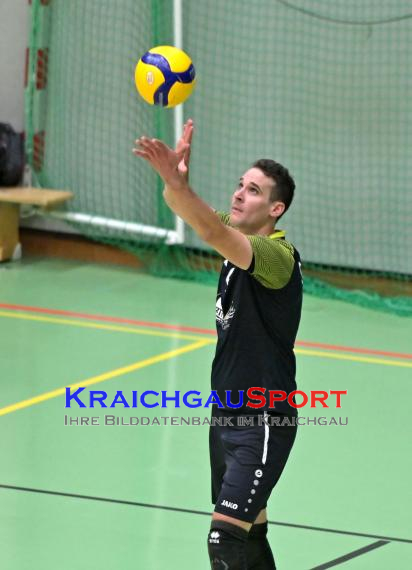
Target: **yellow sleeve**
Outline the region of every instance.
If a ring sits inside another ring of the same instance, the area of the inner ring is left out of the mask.
[[[215,212],[223,223],[226,225],[230,225],[229,221],[230,219],[230,214],[221,212],[215,210]]]
[[[284,240],[280,239],[272,239],[266,236],[261,236],[254,235],[247,236],[251,244],[253,252],[253,260],[250,271],[251,275],[264,286],[271,289],[279,289],[284,287],[289,281],[293,271],[295,260],[293,254],[293,246]]]

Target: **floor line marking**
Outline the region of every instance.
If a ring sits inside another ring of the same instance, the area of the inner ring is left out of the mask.
[[[27,320],[41,322],[86,328],[111,331],[145,335],[186,340],[201,340],[211,344],[215,342],[215,340],[206,340],[198,336],[164,332],[141,329],[136,329],[129,327],[125,327],[85,322],[66,319],[28,315],[17,313],[16,314],[0,311],[0,317]]]
[[[168,511],[206,516],[211,516],[212,511],[209,512],[170,506],[153,504],[113,498],[85,495],[59,491],[55,491],[10,485],[6,484],[0,484],[0,488],[7,490],[27,492],[56,496],[86,500],[105,502],[122,505],[156,509]],[[407,539],[396,537],[388,537],[379,535],[334,529],[276,521],[268,521],[268,524],[305,530],[330,533],[342,535],[381,540],[391,542],[396,542],[412,544],[412,539]]]
[[[376,358],[360,357],[341,354],[335,354],[327,352],[319,351],[315,351],[303,349],[295,349],[296,354],[304,355],[321,357],[356,362],[377,364],[391,366],[403,367],[412,368],[412,363],[399,361]]]
[[[75,317],[85,319],[135,325],[172,330],[212,335],[216,335],[216,331],[212,329],[207,329],[203,328],[179,325],[173,325],[165,323],[159,323],[141,320],[118,317],[113,317],[102,315],[95,315],[86,313],[71,311],[21,305],[2,303],[0,303],[0,309],[4,309],[39,313],[46,314]]]
[[[81,387],[86,387],[118,377],[152,365],[198,349],[208,345],[210,341],[202,340],[171,351],[167,352],[142,360],[130,365],[121,367],[110,371],[70,385],[47,392],[38,396],[33,397],[2,408],[0,408],[0,416],[25,408],[38,404],[45,401],[65,394],[66,387],[74,389]]]
[[[78,321],[58,318],[27,315],[19,313],[14,314],[0,311],[0,317],[26,320],[38,322],[43,322],[77,327],[111,331],[133,334],[137,334],[168,338],[175,338],[183,340],[194,340],[203,342],[207,344],[214,344],[216,339],[204,339],[201,337],[156,331],[109,325]],[[392,366],[412,368],[412,363],[378,358],[356,356],[343,354],[334,354],[331,352],[317,351],[306,349],[295,348],[295,354],[343,360]]]
[[[324,343],[311,342],[307,341],[295,341],[297,346],[312,348],[316,348],[339,351],[345,352],[349,352],[363,354],[367,354],[381,356],[387,356],[393,358],[408,359],[412,359],[412,354],[395,352],[372,349],[367,349],[340,345],[336,345]]]
[[[174,325],[163,323],[116,317],[63,310],[4,303],[0,303],[0,309],[6,309],[12,311],[22,311],[61,316],[69,316],[83,319],[141,326],[149,328],[158,328],[162,329],[203,334],[216,336],[216,330],[180,325]],[[412,354],[397,352],[346,346],[299,340],[295,342],[297,346],[356,353],[392,357],[390,358],[412,359]]]
[[[377,548],[390,544],[390,541],[380,540],[364,547],[360,548],[340,557],[323,564],[317,566],[310,569],[311,570],[326,570],[330,568],[334,567],[348,561],[352,559],[363,555]]]

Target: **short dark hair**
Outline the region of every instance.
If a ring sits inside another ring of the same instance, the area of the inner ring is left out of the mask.
[[[294,197],[295,183],[289,172],[285,167],[271,159],[259,159],[251,166],[260,169],[267,177],[272,178],[275,184],[270,195],[270,201],[279,201],[285,203],[285,209],[284,213],[287,211]]]

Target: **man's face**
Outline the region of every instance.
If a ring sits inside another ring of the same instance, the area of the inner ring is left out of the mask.
[[[232,197],[230,216],[230,222],[232,226],[237,228],[244,233],[257,233],[268,226],[273,226],[277,216],[282,213],[284,205],[279,202],[271,202],[270,198],[274,183],[273,179],[268,177],[259,168],[250,168],[240,179],[239,184]]]

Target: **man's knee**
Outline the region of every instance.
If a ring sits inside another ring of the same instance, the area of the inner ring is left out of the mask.
[[[248,532],[239,526],[220,520],[213,520],[211,526],[208,537],[208,551],[212,570],[247,570],[246,543],[248,536]]]

